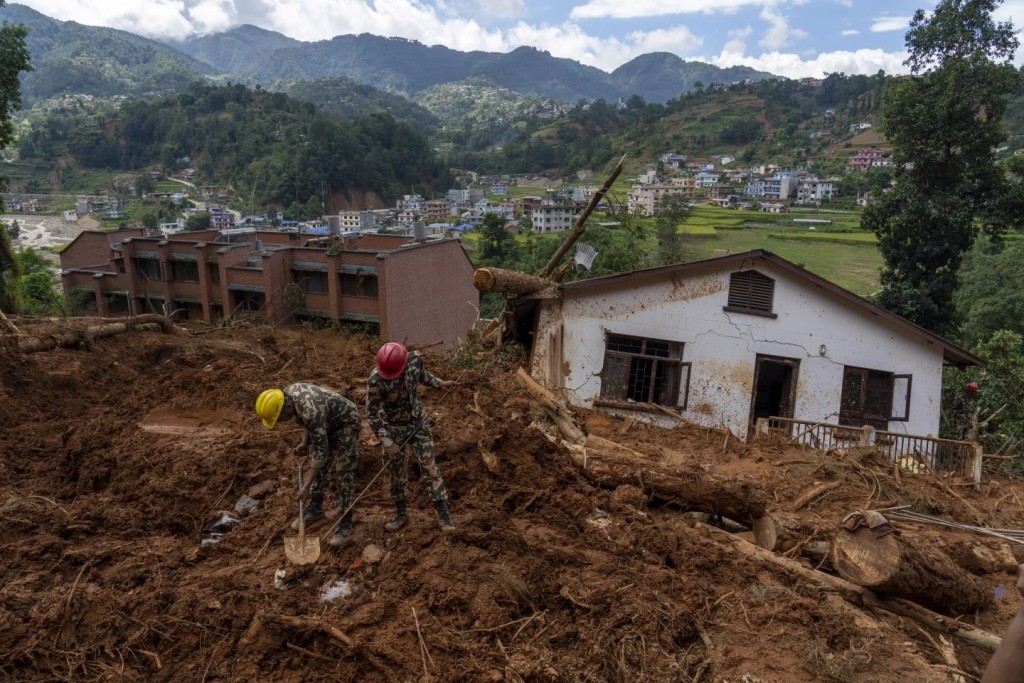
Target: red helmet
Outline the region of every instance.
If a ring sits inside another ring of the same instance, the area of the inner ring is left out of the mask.
[[[964,389],[969,392],[973,393],[977,393],[979,390],[979,385],[975,382],[969,382],[964,385]]]
[[[406,347],[402,344],[397,342],[388,342],[381,347],[378,352],[376,358],[377,371],[380,377],[389,380],[395,379],[402,374],[406,366],[408,354]]]

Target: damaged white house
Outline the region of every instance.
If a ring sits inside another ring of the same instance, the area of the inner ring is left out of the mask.
[[[618,413],[643,409],[638,403],[658,403],[701,425],[728,428],[743,439],[759,417],[778,417],[859,427],[866,425],[899,434],[938,435],[943,364],[965,367],[984,364],[979,357],[768,251],[756,251],[563,284],[554,295],[535,295],[520,303],[534,305],[531,373],[536,379],[577,406],[606,408]]]

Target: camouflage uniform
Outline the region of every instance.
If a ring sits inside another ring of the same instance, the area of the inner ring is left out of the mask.
[[[393,443],[401,446],[407,440],[418,460],[430,497],[435,503],[449,500],[440,469],[436,464],[429,420],[417,393],[419,384],[426,384],[435,388],[442,387],[442,380],[425,369],[421,354],[410,351],[405,368],[400,376],[393,380],[385,380],[374,370],[368,381],[366,400],[367,417],[371,428],[386,448]],[[396,503],[406,503],[408,481],[405,448],[390,461],[389,468],[391,477],[390,492]]]
[[[327,471],[333,464],[335,485],[338,495],[337,504],[340,512],[344,512],[353,500],[354,478],[358,455],[357,448],[361,422],[361,417],[355,404],[332,390],[305,383],[296,383],[284,387],[283,391],[294,407],[296,420],[308,430],[310,443],[313,451],[313,467],[321,470],[310,486],[310,506],[314,509],[322,509],[328,476]]]

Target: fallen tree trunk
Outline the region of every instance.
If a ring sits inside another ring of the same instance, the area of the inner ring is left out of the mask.
[[[942,616],[908,600],[882,598],[866,588],[841,578],[806,567],[798,562],[763,549],[733,535],[705,524],[697,523],[694,527],[707,533],[708,537],[729,545],[744,555],[778,566],[791,574],[799,576],[827,590],[836,591],[846,599],[865,606],[883,610],[911,619],[934,630],[961,638],[967,642],[991,652],[997,649],[1001,641],[999,637],[971,626],[965,623]]]
[[[840,528],[833,539],[832,552],[832,564],[843,578],[880,594],[906,598],[933,608],[960,614],[973,612],[991,603],[990,590],[979,580],[959,567],[947,556],[936,548],[912,543],[894,533],[878,537],[866,526],[851,531]]]
[[[594,435],[588,436],[584,444],[570,449],[571,457],[587,478],[605,488],[615,488],[624,484],[640,486],[646,493],[674,502],[687,510],[716,514],[735,520],[748,526],[765,514],[767,496],[752,484],[739,480],[712,475],[697,466],[687,470],[665,467],[651,457]]]
[[[12,348],[22,353],[29,353],[50,350],[57,347],[69,347],[90,343],[95,339],[112,336],[134,330],[150,330],[173,334],[178,332],[178,328],[166,317],[157,315],[148,314],[133,317],[118,321],[87,325],[81,328],[66,327],[51,335],[43,336],[22,336],[6,341]]]
[[[587,478],[602,487],[613,488],[626,484],[638,486],[647,493],[676,503],[687,510],[718,514],[748,525],[765,514],[767,496],[751,484],[738,480],[713,475],[696,466],[686,471],[661,464],[655,458],[598,436],[584,434],[576,425],[569,410],[560,404],[551,392],[539,384],[520,367],[516,379],[544,408],[554,423],[571,454],[571,458]]]
[[[556,284],[550,280],[521,272],[498,268],[487,267],[475,269],[473,279],[473,284],[480,292],[498,292],[522,295],[534,293],[552,286]]]
[[[760,547],[775,552],[786,552],[800,545],[829,541],[834,524],[790,513],[778,512],[770,512],[753,521],[754,542]]]
[[[551,278],[558,281],[562,278],[553,276],[561,260],[572,246],[585,231],[586,222],[591,214],[609,190],[623,169],[626,156],[623,154],[610,175],[599,190],[593,195],[585,208],[578,217],[573,227],[569,232],[563,242],[551,257],[548,262],[538,275],[543,278]]]

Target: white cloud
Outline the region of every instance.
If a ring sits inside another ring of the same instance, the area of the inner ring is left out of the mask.
[[[761,10],[760,17],[769,23],[769,27],[758,44],[769,50],[777,50],[792,44],[793,40],[806,37],[806,31],[790,27],[788,19],[773,7],[767,6]]]
[[[884,17],[876,17],[870,29],[873,32],[904,31],[908,29],[911,17]]]
[[[627,37],[637,55],[650,52],[658,52],[689,53],[703,45],[703,39],[695,35],[686,26],[677,26],[669,29],[659,29],[648,32],[631,32]]]
[[[94,26],[110,26],[148,37],[161,38],[183,37],[192,32],[191,22],[182,14],[185,8],[183,0],[150,0],[143,5],[130,3],[112,2],[108,0],[35,0],[28,3],[32,8],[48,16]]]
[[[190,18],[194,31],[201,34],[221,32],[227,30],[238,23],[236,11],[232,0],[203,0],[186,11]]]
[[[738,29],[733,29],[728,32],[730,38],[723,47],[723,52],[728,53],[741,55],[745,54],[747,45],[746,40],[749,38],[753,31],[752,27],[748,26]]]
[[[859,35],[861,31],[853,29],[849,29],[851,30],[843,30],[841,33],[842,36],[852,36]]]
[[[524,0],[478,0],[480,10],[489,15],[499,18],[514,18],[526,16],[527,12],[527,8]]]
[[[774,74],[791,78],[812,77],[822,77],[830,73],[861,74],[873,74],[880,70],[890,74],[909,73],[903,62],[907,56],[905,52],[889,52],[873,49],[863,49],[854,51],[840,51],[819,54],[811,59],[802,59],[798,54],[773,51],[764,53],[757,57],[723,51],[720,55],[706,60],[720,67],[743,65]]]
[[[573,7],[570,13],[571,19],[624,18],[636,18],[693,13],[730,13],[747,6],[758,6],[764,4],[765,0],[633,0],[626,2],[619,0],[589,0],[584,4]]]

